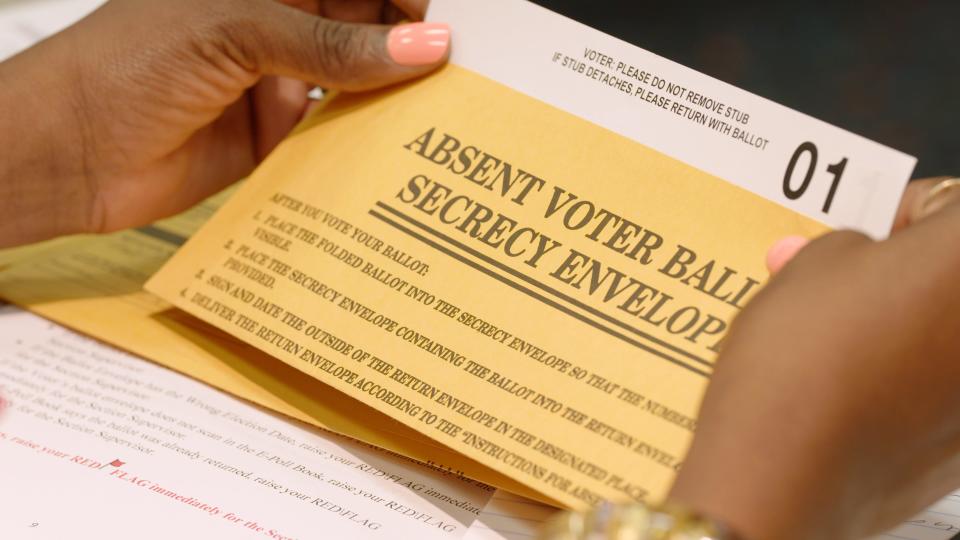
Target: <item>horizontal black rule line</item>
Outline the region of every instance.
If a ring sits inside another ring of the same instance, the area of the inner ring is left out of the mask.
[[[463,250],[477,258],[506,272],[534,286],[607,322],[661,347],[683,356],[700,364],[712,368],[712,363],[702,357],[671,344],[626,323],[532,278],[473,249],[444,234],[425,225],[382,202],[376,202],[377,206],[391,213],[407,222],[436,237]]]
[[[597,329],[611,336],[650,353],[694,373],[709,378],[709,373],[684,361],[636,340],[583,315],[512,280],[475,261],[470,259],[407,227],[371,208],[369,214],[390,226],[451,257],[541,302]]]

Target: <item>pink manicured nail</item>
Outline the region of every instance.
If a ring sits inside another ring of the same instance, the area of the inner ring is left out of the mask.
[[[809,239],[799,236],[789,236],[778,241],[769,249],[766,259],[766,264],[770,273],[774,274],[778,272],[805,246],[809,243]]]
[[[390,56],[397,63],[404,66],[419,66],[437,63],[445,57],[450,43],[450,29],[448,25],[443,23],[425,23],[406,24],[397,26],[390,31],[387,41],[387,48]]]

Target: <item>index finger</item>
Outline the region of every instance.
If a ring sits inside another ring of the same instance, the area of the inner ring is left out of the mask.
[[[960,189],[939,189],[937,193],[933,193],[942,183],[953,178],[946,176],[910,181],[903,196],[894,222],[893,231],[898,231],[915,223],[919,220],[949,203],[960,200]]]
[[[425,16],[429,2],[429,0],[392,0],[392,3],[414,20],[423,20]]]

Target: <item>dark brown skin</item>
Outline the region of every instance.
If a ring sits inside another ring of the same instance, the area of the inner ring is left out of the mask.
[[[889,241],[873,242],[856,233],[838,232],[814,241],[781,271],[735,322],[704,403],[696,439],[671,497],[728,523],[751,540],[857,538],[895,524],[960,484],[960,263],[960,203],[947,201],[933,216],[918,220],[918,208],[931,184],[916,183],[906,197],[896,231]],[[275,2],[271,0],[114,0],[77,25],[0,65],[0,148],[5,149],[0,171],[0,248],[72,233],[110,231],[144,224],[186,208],[249,173],[305,113],[308,85],[351,90],[374,88],[428,73],[436,66],[404,67],[394,64],[383,49],[386,27],[345,25],[334,22],[384,23],[421,18],[427,0],[385,2],[373,0]]]
[[[423,17],[427,0],[398,0],[392,4],[379,0],[122,0],[110,2],[78,24],[0,65],[0,143],[5,155],[0,174],[1,247],[37,241],[63,234],[111,231],[147,223],[185,209],[249,173],[301,118],[307,105],[308,83],[334,89],[361,90],[383,86],[427,73],[438,66],[403,67],[393,62],[385,49],[385,38],[390,26],[352,23],[389,23]]]
[[[940,209],[920,219],[921,204],[934,181],[914,182],[903,202],[896,230],[889,240],[877,243],[853,232],[835,232],[809,243],[751,302],[734,323],[703,403],[695,441],[670,496],[730,525],[748,539],[855,539],[883,531],[913,515],[960,486],[960,196],[954,192],[930,207]]]

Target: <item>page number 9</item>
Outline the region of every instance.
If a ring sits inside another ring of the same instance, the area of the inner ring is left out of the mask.
[[[789,162],[783,179],[783,191],[785,196],[791,200],[799,199],[807,190],[813,178],[817,166],[818,156],[817,146],[811,142],[804,142],[796,149]],[[828,173],[833,175],[833,180],[822,208],[823,213],[829,213],[831,207],[842,176],[848,161],[846,156],[840,161],[825,168]],[[805,154],[809,154],[809,161],[806,172],[801,183],[796,188],[794,179],[795,171],[800,159]]]

